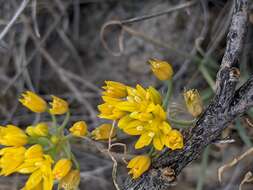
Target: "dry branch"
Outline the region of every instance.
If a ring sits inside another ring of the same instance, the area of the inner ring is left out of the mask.
[[[122,188],[125,190],[155,190],[168,189],[168,187],[174,184],[176,177],[180,174],[181,170],[194,160],[197,159],[206,146],[213,143],[227,126],[231,122],[238,116],[244,113],[249,107],[253,105],[253,76],[243,85],[236,91],[236,86],[240,76],[239,67],[239,60],[247,30],[248,10],[248,4],[247,0],[235,0],[233,14],[227,38],[227,45],[217,77],[216,82],[216,92],[215,96],[205,111],[194,126],[189,131],[185,131],[184,134],[185,145],[182,150],[172,151],[164,151],[157,159],[153,160],[152,168],[138,180],[133,180],[128,178]]]

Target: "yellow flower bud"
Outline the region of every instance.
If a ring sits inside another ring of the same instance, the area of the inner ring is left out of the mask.
[[[58,137],[54,135],[53,136],[52,135],[50,139],[53,144],[57,144],[59,141],[60,140],[59,137]]]
[[[19,99],[19,100],[23,105],[29,109],[34,112],[39,113],[45,112],[47,108],[47,104],[41,97],[34,93],[30,91],[26,91],[26,92],[22,94],[22,98]]]
[[[72,162],[68,159],[60,159],[55,165],[53,171],[53,175],[55,179],[59,180],[63,178],[63,177],[67,175],[67,174],[70,170],[72,166]]]
[[[73,125],[69,130],[73,136],[81,137],[82,136],[86,136],[88,134],[87,125],[85,121],[79,121],[73,124]]]
[[[185,103],[188,110],[190,114],[194,116],[195,117],[199,116],[202,113],[203,109],[203,104],[200,96],[197,90],[196,89],[192,89],[192,90],[185,91],[184,94]]]
[[[148,170],[151,164],[151,160],[149,156],[145,155],[140,155],[135,157],[128,163],[127,168],[131,169],[130,170],[128,174],[132,174],[132,178],[135,179],[139,177],[145,172]]]
[[[110,124],[103,124],[93,130],[91,133],[93,139],[98,140],[105,140],[109,139],[111,130],[112,129],[112,125]],[[112,132],[111,138],[112,138],[116,136],[116,132],[115,127]]]
[[[47,136],[48,134],[48,125],[46,123],[40,122],[42,123],[38,123],[35,127],[31,126],[30,126],[26,128],[26,132],[29,136],[33,137],[40,136]]]
[[[29,136],[34,137],[36,136],[36,133],[34,131],[34,127],[32,126],[28,126],[25,131]]]
[[[16,147],[25,145],[27,142],[27,136],[24,132],[24,131],[17,127],[13,125],[8,125],[5,127],[0,127],[0,144],[6,146],[14,146]]]
[[[105,81],[106,85],[107,86],[103,86],[103,90],[104,88],[105,90],[103,93],[104,96],[106,96],[114,98],[123,98],[127,96],[126,85],[123,84],[119,82],[111,81]]]
[[[65,190],[77,190],[80,182],[80,171],[78,170],[72,170],[64,177],[63,177],[59,184],[61,188],[63,188]]]
[[[40,122],[42,123],[38,123],[35,127],[35,133],[39,136],[47,136],[48,134],[48,125],[46,123]]]
[[[179,149],[183,148],[184,144],[183,143],[183,137],[181,133],[179,131],[175,130],[171,130],[167,135],[165,138],[165,145],[169,148],[173,150]]]
[[[54,96],[52,95],[53,100],[54,101],[50,102],[51,107],[52,106],[49,110],[51,114],[56,115],[60,115],[65,113],[68,112],[69,108],[69,107],[68,103],[64,100],[56,96]]]
[[[171,79],[173,74],[173,70],[172,66],[168,62],[156,59],[151,59],[148,61],[151,65],[151,69],[156,77],[160,80],[169,80]]]

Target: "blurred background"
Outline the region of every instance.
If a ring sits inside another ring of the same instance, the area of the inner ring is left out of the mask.
[[[38,93],[48,100],[52,94],[66,99],[71,105],[71,122],[84,119],[89,125],[90,131],[104,121],[97,118],[97,106],[101,101],[100,95],[102,86],[105,80],[116,80],[134,86],[138,83],[146,87],[153,85],[164,95],[167,86],[154,78],[146,61],[151,58],[156,58],[168,61],[173,65],[174,71],[173,95],[170,105],[170,109],[179,110],[177,116],[185,118],[179,114],[185,110],[182,93],[186,89],[195,88],[199,90],[203,100],[206,106],[213,95],[216,74],[223,55],[234,1],[230,0],[200,0],[196,1],[180,0],[57,0],[0,0],[0,126],[12,123],[24,128],[40,119],[47,121],[48,116],[35,114],[28,111],[19,104],[18,98],[22,92],[29,89]],[[245,174],[253,169],[253,155],[248,156],[236,166],[224,173],[223,182],[219,184],[217,174],[218,168],[240,155],[252,146],[253,128],[253,112],[249,111],[243,117],[239,118],[224,131],[221,138],[229,137],[235,139],[233,143],[218,144],[211,145],[200,159],[187,166],[178,179],[178,185],[171,190],[214,190],[219,189],[230,190],[239,189],[239,185]],[[80,141],[75,143],[74,149],[81,164],[81,190],[92,189],[102,190],[115,189],[111,180],[112,162],[108,155],[101,153],[101,149],[106,148],[107,143],[95,144],[90,141]],[[251,2],[250,7],[250,19],[247,38],[240,61],[241,77],[240,84],[246,81],[252,73],[253,17],[253,7]],[[25,178],[14,175],[8,178],[0,176],[0,190],[15,190],[20,188],[24,182]],[[122,149],[115,149],[115,155],[119,157],[118,166],[118,183],[121,184],[127,176],[125,165],[120,158]],[[145,20],[133,22],[126,19],[164,12],[168,13]],[[128,144],[128,150],[131,155],[135,153],[132,144],[132,140],[122,135],[118,140]],[[126,20],[123,30],[119,25],[107,24],[113,20]],[[10,22],[15,15],[19,15],[11,27],[3,33]],[[253,185],[247,183],[242,189],[253,189]],[[178,128],[183,127],[174,125]]]

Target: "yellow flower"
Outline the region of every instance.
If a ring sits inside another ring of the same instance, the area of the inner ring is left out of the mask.
[[[47,104],[41,97],[34,93],[30,91],[26,91],[26,92],[22,94],[22,98],[19,99],[19,100],[23,105],[29,109],[34,112],[39,113],[45,112],[47,108]]]
[[[64,100],[56,96],[51,95],[53,96],[52,97],[53,101],[51,102],[50,103],[51,107],[52,106],[49,110],[51,114],[56,115],[60,115],[65,113],[68,112],[69,108],[69,107],[68,103]]]
[[[197,90],[196,89],[192,89],[192,90],[185,91],[184,94],[185,103],[188,110],[190,114],[194,116],[195,117],[199,116],[202,113],[203,109],[203,104],[200,96]]]
[[[124,115],[125,115],[125,112],[120,110],[116,108],[116,105],[124,99],[127,95],[127,86],[121,83],[113,81],[105,81],[106,85],[107,86],[103,86],[104,91],[101,93],[103,94],[102,98],[104,102],[104,103],[100,105],[98,105],[98,110],[100,111],[100,115],[99,113],[98,117],[111,120],[116,120],[120,118]]]
[[[105,96],[111,97],[114,98],[123,98],[127,96],[126,85],[123,84],[119,82],[111,81],[105,81],[106,84],[107,85],[102,87],[105,91],[101,93]]]
[[[38,168],[38,169],[33,172],[29,177],[23,189],[21,190],[37,190],[41,189],[46,190],[52,190],[54,181],[51,167],[52,163],[53,162],[51,157],[48,155],[43,155],[43,160],[39,162],[37,162]]]
[[[111,130],[112,130],[112,125],[110,124],[103,124],[94,129],[91,133],[93,139],[98,140],[105,140],[109,139]],[[116,132],[115,127],[112,132],[111,138],[115,137],[116,136]]]
[[[100,112],[101,113],[97,116],[104,119],[115,120],[119,119],[120,118],[125,115],[125,112],[118,110],[120,109],[118,109],[114,107],[116,106],[111,104],[107,102],[99,105],[98,104],[98,109]]]
[[[182,134],[178,131],[177,130],[173,130],[171,131],[170,131],[165,139],[165,145],[168,147],[173,150],[178,149],[179,149],[183,148],[184,144],[183,146],[183,138]]]
[[[148,61],[151,65],[151,69],[156,77],[160,80],[169,80],[171,79],[173,74],[173,70],[172,66],[168,62],[156,59],[151,59]]]
[[[100,112],[100,114],[98,116],[101,118],[113,120],[116,120],[123,116],[126,113],[116,108],[116,105],[123,101],[120,99],[114,98],[107,96],[102,96],[102,98],[104,101],[104,103],[100,105],[98,105],[98,109]]]
[[[10,146],[22,146],[26,144],[27,142],[27,137],[25,133],[19,128],[13,125],[8,125],[5,127],[0,127],[0,143],[1,145]]]
[[[85,121],[79,121],[75,123],[74,124],[69,130],[73,136],[81,137],[82,136],[86,136],[88,134],[87,125]]]
[[[135,179],[139,177],[145,172],[149,169],[151,162],[151,160],[149,156],[145,155],[135,156],[128,164],[127,167],[128,168],[130,169],[129,174],[132,174],[132,178]]]
[[[141,121],[134,119],[133,119],[128,115],[119,120],[118,125],[119,128],[123,130],[126,134],[133,135],[141,135],[144,131],[144,130],[146,127],[147,123],[145,123]]]
[[[129,112],[131,118],[140,120],[144,121],[148,121],[152,119],[153,115],[150,112],[150,106],[155,105],[160,105],[162,101],[159,92],[158,92],[152,87],[150,87],[146,90],[142,87],[139,85],[137,85],[136,88],[127,87],[128,94],[127,99],[126,101],[119,102],[116,106],[116,108],[122,111]]]
[[[0,162],[0,166],[1,170],[0,175],[2,175],[6,176],[11,174],[17,171],[15,170],[23,163],[24,159],[24,157],[26,149],[23,147],[8,147],[0,150],[0,157],[1,155]]]
[[[42,175],[43,175],[41,170],[37,170],[31,174],[28,179],[26,183],[24,188],[21,189],[24,190],[29,190],[40,189],[40,188],[44,190],[42,182]]]
[[[162,104],[162,98],[159,92],[154,88],[150,86],[147,90],[147,93],[151,94],[150,95],[150,96],[152,103],[157,104]]]
[[[40,166],[44,159],[43,149],[40,144],[36,144],[27,149],[24,156],[24,160],[22,164],[15,170],[20,173],[25,174],[31,173],[38,169],[39,169]]]
[[[136,141],[135,148],[138,149],[145,147],[143,146],[148,146],[152,141],[155,136],[155,133],[152,131],[147,131],[142,134],[141,135],[137,142]]]
[[[66,176],[62,178],[59,185],[61,185],[59,186],[65,190],[77,190],[80,182],[80,171],[78,170],[71,170]]]
[[[63,178],[63,177],[67,175],[67,174],[70,170],[72,166],[72,162],[68,159],[60,159],[56,164],[54,167],[53,171],[53,175],[55,179],[59,180]]]
[[[152,114],[150,119],[146,121],[138,117],[133,117],[132,115],[134,112],[126,116],[119,120],[118,125],[124,132],[130,135],[140,135],[140,137],[136,143],[135,146],[136,149],[139,149],[149,145],[149,144],[153,143],[153,146],[158,150],[162,150],[165,144],[164,137],[171,131],[171,127],[167,121],[166,123],[166,113],[163,109],[161,105],[157,104],[158,105],[151,104],[147,107],[146,111],[148,114]],[[138,114],[141,116],[141,113]]]
[[[38,123],[35,127],[31,126],[27,127],[26,129],[26,133],[30,136],[34,137],[39,136],[47,136],[48,134],[48,125],[46,123],[40,122],[42,123]]]

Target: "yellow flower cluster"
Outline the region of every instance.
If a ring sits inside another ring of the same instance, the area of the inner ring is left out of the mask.
[[[17,127],[13,125],[8,125],[5,127],[0,127],[0,140],[1,138],[0,144],[4,146],[8,146],[1,149],[0,152],[0,168],[1,170],[0,175],[7,176],[15,172],[23,174],[31,174],[23,190],[29,190],[39,186],[43,187],[43,189],[52,189],[53,183],[52,173],[51,169],[51,165],[53,161],[50,155],[43,153],[43,149],[41,145],[37,144],[32,146],[27,149],[24,147],[28,141],[28,136],[22,130]]]
[[[13,173],[17,173],[30,175],[25,185],[21,190],[33,190],[37,189],[44,190],[52,190],[55,182],[58,183],[58,187],[67,190],[74,190],[78,189],[80,178],[79,165],[75,162],[74,167],[71,162],[75,159],[70,147],[68,139],[74,136],[78,137],[87,135],[88,132],[86,123],[83,121],[76,122],[69,130],[72,135],[64,135],[63,131],[70,116],[67,114],[63,124],[59,125],[58,124],[54,115],[64,114],[68,112],[68,103],[64,100],[56,96],[52,96],[53,100],[50,104],[52,108],[48,108],[48,103],[39,96],[31,91],[28,91],[22,94],[22,97],[19,101],[26,107],[32,111],[38,113],[47,112],[54,118],[52,124],[44,122],[40,122],[33,126],[28,126],[25,131],[13,125],[0,126],[0,145],[4,147],[0,151],[0,175],[7,176]]]
[[[134,147],[137,149],[142,148],[152,143],[154,147],[158,150],[162,150],[166,146],[172,150],[179,149],[183,147],[183,138],[180,132],[174,129],[172,129],[166,118],[166,113],[162,106],[162,99],[158,91],[152,87],[145,89],[139,85],[134,88],[124,85],[124,84],[112,81],[106,81],[106,86],[103,87],[105,90],[102,97],[104,103],[98,106],[100,113],[99,117],[106,119],[118,120],[118,126],[126,133],[130,135],[135,135],[140,136]]]
[[[25,134],[25,132],[17,127],[13,125],[7,125],[6,127],[0,126],[0,144],[7,147],[2,148],[0,151],[0,168],[1,170],[0,175],[7,176],[11,174],[16,172],[22,174],[31,174],[22,190],[33,190],[37,188],[44,190],[50,190],[53,188],[54,180],[60,180],[60,182],[68,185],[69,186],[73,186],[73,184],[65,181],[70,179],[64,177],[68,175],[72,175],[73,171],[75,171],[78,178],[78,170],[72,170],[71,171],[72,163],[69,159],[60,159],[55,165],[53,169],[52,168],[54,161],[51,155],[43,153],[43,146],[39,144],[35,144],[27,148],[26,148],[30,134]],[[31,134],[36,136],[41,134],[42,137],[46,133],[33,133],[38,131],[34,130]],[[41,128],[41,126],[47,126],[43,124],[38,124],[34,129]],[[74,186],[75,187],[79,186],[78,185],[75,179]],[[25,130],[30,132],[30,126]],[[37,130],[40,132],[42,130]]]

